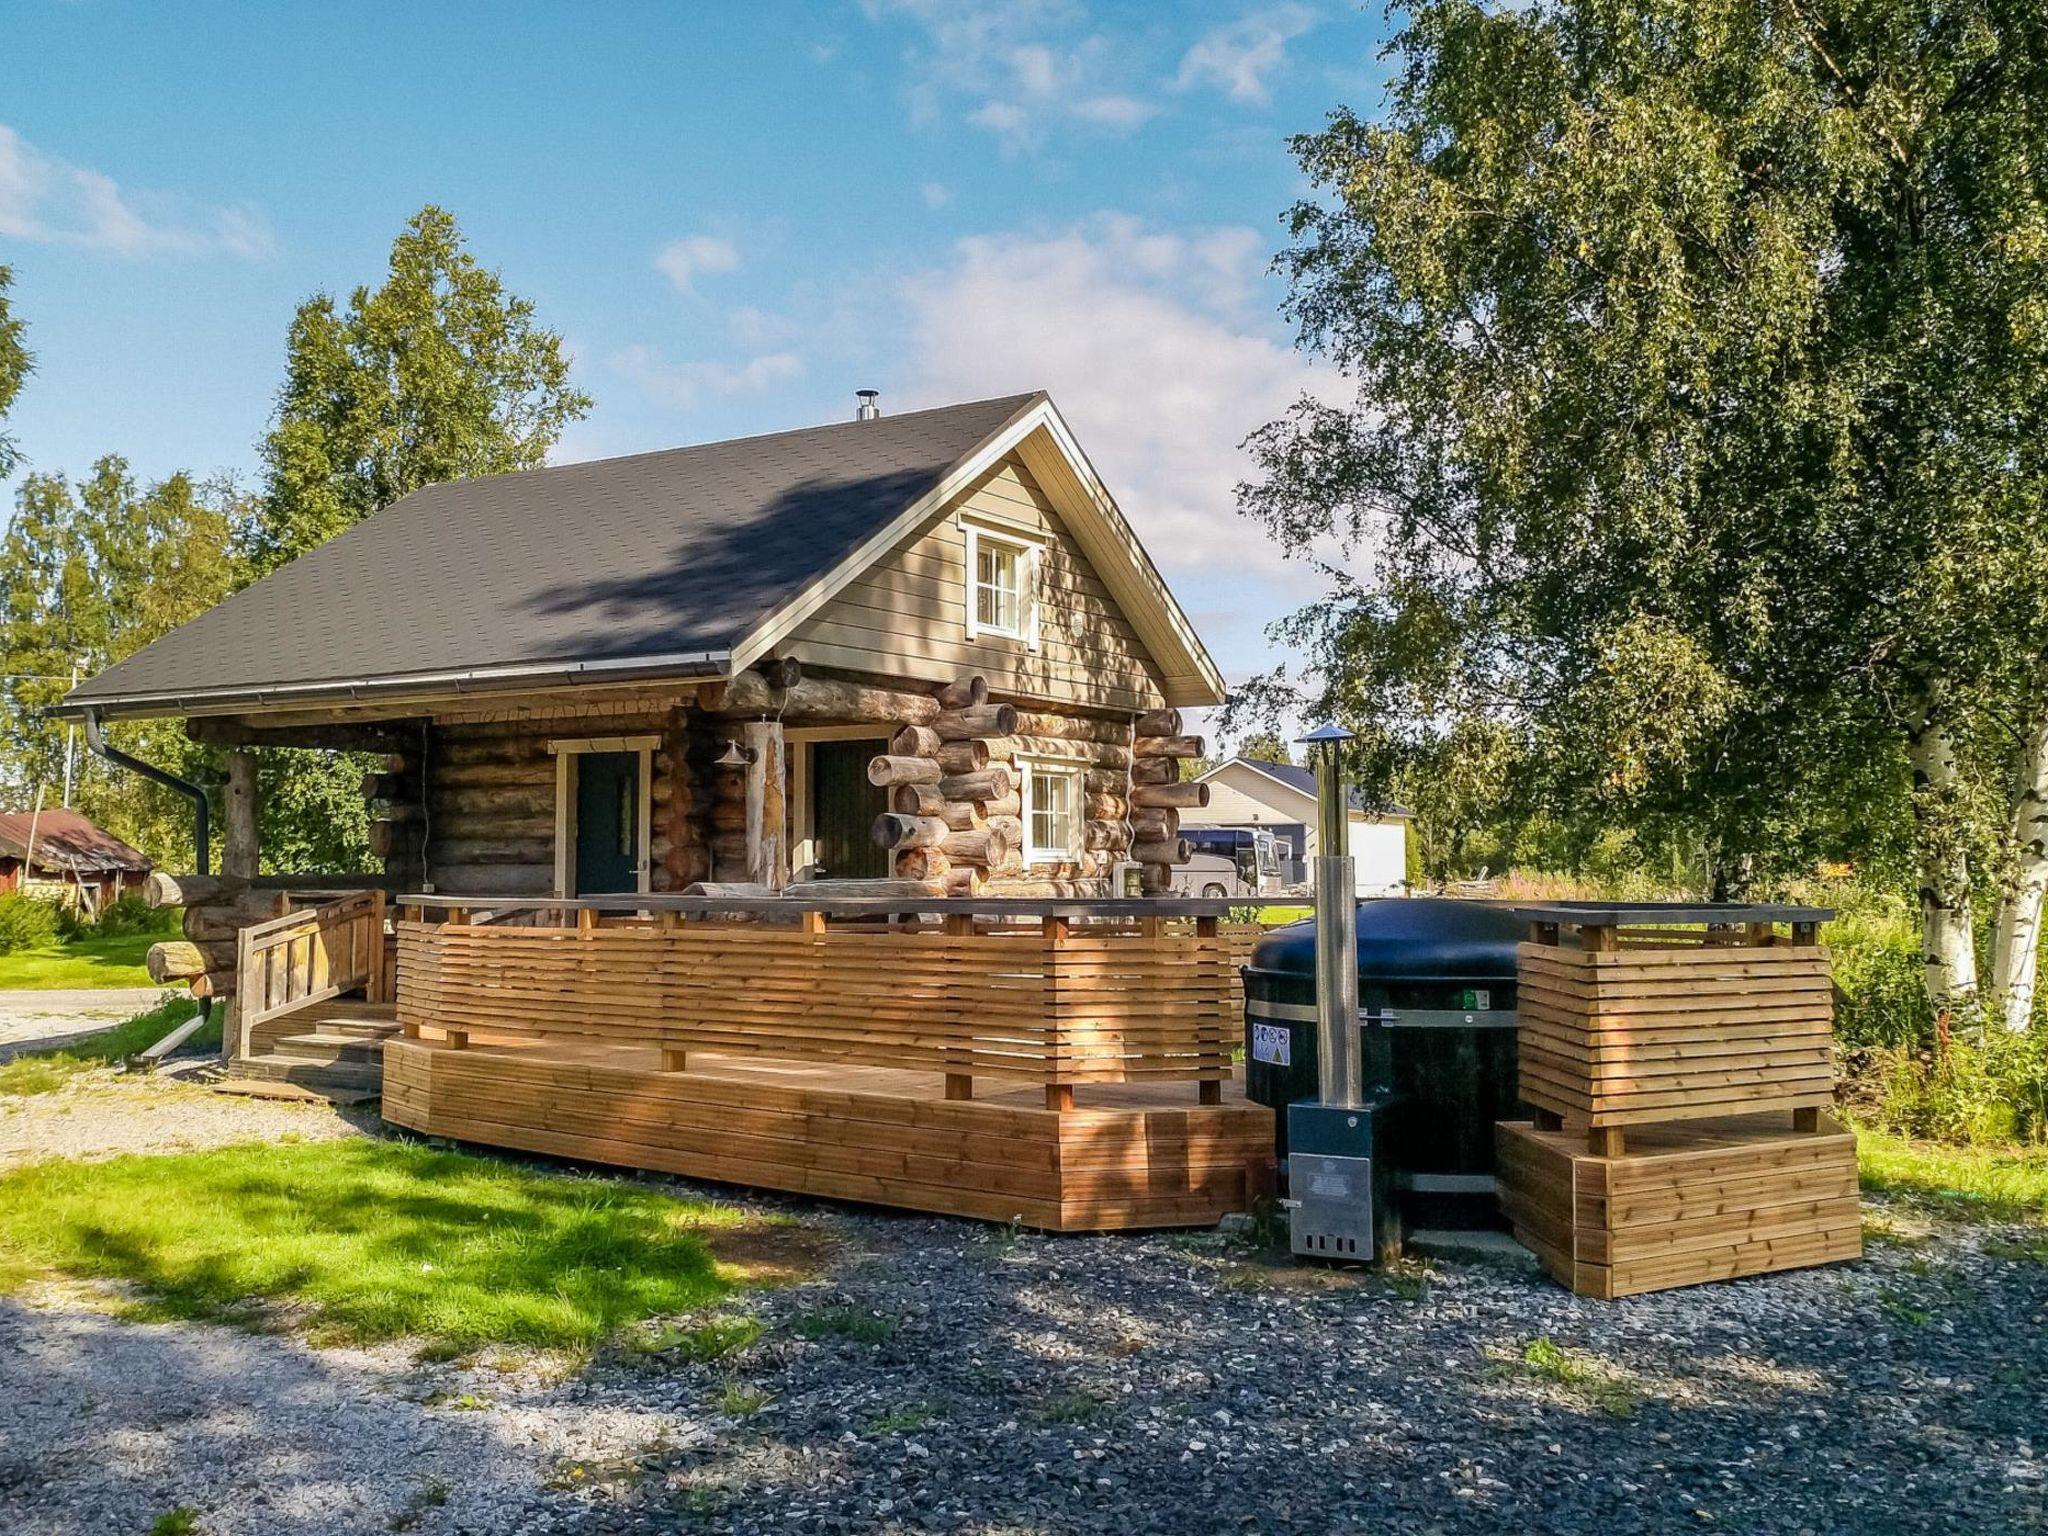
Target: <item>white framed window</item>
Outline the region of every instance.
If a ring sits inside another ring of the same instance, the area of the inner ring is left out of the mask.
[[[1022,816],[1025,846],[1023,852],[1026,864],[1071,861],[1080,854],[1082,771],[1077,765],[1026,760],[1022,765]]]
[[[968,638],[999,637],[1022,641],[1035,648],[1038,642],[1038,590],[1039,550],[1034,544],[967,523],[965,527],[967,590],[965,594]]]

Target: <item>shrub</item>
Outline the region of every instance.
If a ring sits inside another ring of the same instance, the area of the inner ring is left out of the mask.
[[[1994,1028],[1980,1040],[1956,1039],[1937,1052],[1897,1047],[1886,1054],[1876,1117],[1880,1127],[1903,1135],[1978,1146],[2011,1144],[2015,1142],[2048,1143],[2048,1032],[2038,1029],[2014,1035]]]
[[[1836,992],[1835,1033],[1846,1045],[1931,1048],[1934,1042],[1934,1020],[1924,990],[1918,915],[1909,899],[1893,893],[1871,892],[1852,886],[1840,886],[1821,894],[1822,901],[1837,908],[1837,917],[1823,928],[1822,941],[1827,946]]]
[[[177,931],[180,914],[177,908],[154,909],[139,892],[128,892],[103,908],[91,927],[95,936],[109,938],[173,932]]]
[[[59,932],[59,909],[56,903],[15,892],[0,893],[0,954],[47,945],[55,941]]]

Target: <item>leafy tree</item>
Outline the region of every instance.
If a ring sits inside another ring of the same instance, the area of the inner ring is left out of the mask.
[[[533,302],[508,294],[497,274],[477,265],[450,213],[429,204],[411,219],[392,247],[386,281],[375,291],[359,286],[343,311],[324,293],[301,304],[288,331],[286,379],[279,392],[275,423],[261,446],[266,470],[260,515],[251,529],[251,573],[260,575],[333,537],[386,505],[430,483],[539,467],[567,425],[587,414],[591,399],[569,384],[569,363],[558,335],[535,324]]]
[[[107,455],[77,484],[55,474],[30,474],[19,488],[15,515],[0,546],[0,670],[9,677],[12,708],[0,713],[0,768],[13,798],[29,803],[40,786],[53,804],[64,776],[67,727],[42,713],[66,692],[73,669],[86,676],[118,661],[225,598],[238,578],[234,535],[248,508],[230,481],[198,484],[182,473],[140,488],[122,458]],[[183,798],[92,758],[73,740],[75,802],[85,813],[165,863],[191,858],[190,808]],[[206,754],[187,740],[174,721],[110,724],[108,733],[126,749],[190,776],[207,772]]]
[[[4,421],[33,366],[33,359],[24,342],[26,323],[13,314],[8,294],[13,282],[13,272],[9,266],[0,263],[0,421]],[[18,445],[12,436],[0,431],[0,479],[11,475],[21,460]]]
[[[1293,758],[1289,745],[1276,731],[1263,731],[1248,734],[1237,744],[1233,755],[1251,760],[1284,765],[1292,764]]]
[[[1970,901],[1989,882],[2001,888],[1999,988],[2024,1020],[2048,858],[2048,519],[2042,515],[2048,328],[2048,13],[2024,0],[1543,0],[1498,11],[1470,0],[1421,0],[1408,13],[1389,110],[1375,122],[1344,109],[1294,146],[1319,195],[1294,209],[1290,308],[1305,346],[1325,353],[1357,383],[1354,402],[1305,401],[1254,438],[1262,474],[1242,500],[1293,551],[1333,539],[1372,555],[1283,630],[1310,655],[1318,709],[1372,723],[1385,765],[1423,763],[1475,734],[1504,763],[1507,801],[1566,823],[1632,827],[1649,846],[1694,848],[1701,879],[1728,894],[1841,856],[1888,868],[1907,852],[1921,893],[1929,994],[1965,1000],[1976,984]]]
[[[265,487],[247,538],[248,576],[252,580],[317,546],[412,491],[430,483],[539,467],[568,424],[586,414],[592,402],[569,384],[569,363],[558,335],[535,324],[532,301],[509,294],[498,276],[476,263],[450,213],[429,204],[411,219],[394,243],[384,284],[355,289],[345,309],[322,293],[299,306],[287,335],[286,371],[271,430],[262,443]],[[366,812],[357,787],[367,762],[361,754],[275,753],[260,766],[261,841],[268,866],[326,872],[362,868],[368,863]]]

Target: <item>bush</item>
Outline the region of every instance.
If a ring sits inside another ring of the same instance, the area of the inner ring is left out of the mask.
[[[1899,1046],[1883,1054],[1876,1120],[1881,1127],[1902,1135],[1977,1146],[2048,1142],[2048,1031],[2036,1029],[2017,1035],[1994,1029],[1979,1040],[1954,1039],[1943,1049],[1927,1052]]]
[[[56,903],[27,896],[19,892],[0,893],[0,954],[47,945],[57,940],[60,926],[60,909]]]
[[[140,892],[128,892],[103,908],[91,927],[94,936],[107,938],[178,932],[180,913],[176,908],[153,909]]]
[[[1841,885],[1819,894],[1820,901],[1837,909],[1837,917],[1822,929],[1836,991],[1836,1036],[1847,1045],[1931,1049],[1934,1043],[1934,1019],[1925,995],[1918,914],[1910,900],[1902,896]]]

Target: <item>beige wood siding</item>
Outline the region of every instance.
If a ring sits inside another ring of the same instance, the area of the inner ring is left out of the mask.
[[[807,664],[940,684],[980,672],[999,696],[1109,710],[1156,708],[1162,701],[1156,668],[1108,591],[1030,475],[1015,458],[1005,461],[949,508],[937,523],[873,565],[798,629],[782,651]],[[961,517],[1001,530],[1008,528],[1041,540],[1038,645],[996,637],[968,638],[966,619],[966,538]]]

